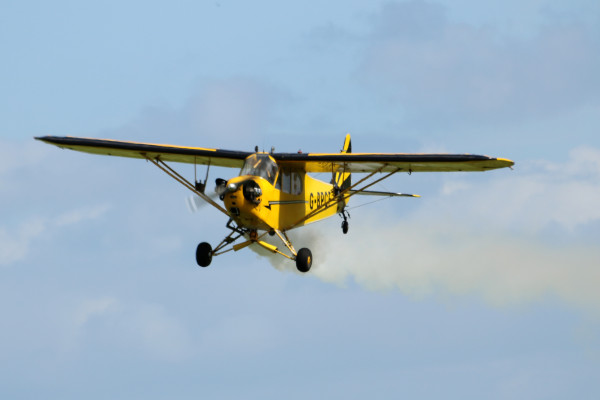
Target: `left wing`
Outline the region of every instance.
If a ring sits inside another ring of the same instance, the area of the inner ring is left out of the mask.
[[[248,152],[192,147],[177,146],[102,139],[71,137],[43,136],[35,139],[63,148],[94,154],[146,159],[157,159],[167,162],[175,162],[197,164],[208,164],[215,166],[241,168],[246,157],[253,153]]]
[[[358,173],[383,172],[439,172],[462,171],[482,171],[513,166],[514,162],[508,159],[491,157],[482,155],[460,154],[419,154],[397,153],[275,153],[271,155],[280,164],[303,169],[307,172],[337,172],[341,170]]]

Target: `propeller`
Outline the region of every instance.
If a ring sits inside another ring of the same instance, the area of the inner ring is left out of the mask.
[[[207,204],[209,204],[197,195],[192,195],[186,198],[186,202],[188,209],[191,213],[194,213]],[[216,181],[216,186],[213,192],[208,194],[205,193],[211,200],[216,201],[216,199],[221,197],[226,191],[226,185],[227,181],[223,179],[219,178]],[[202,189],[203,194],[204,193],[205,183],[199,187],[203,188]],[[197,184],[197,189],[200,189]]]
[[[208,203],[205,201],[200,197],[196,195],[192,195],[186,198],[186,202],[188,209],[191,213],[193,213],[197,212],[197,211]],[[216,200],[218,196],[216,193],[212,193],[207,196],[213,200]]]

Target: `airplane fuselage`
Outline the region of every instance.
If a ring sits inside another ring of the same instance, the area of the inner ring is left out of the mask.
[[[276,230],[284,231],[329,217],[340,212],[346,204],[346,200],[336,199],[333,185],[314,178],[299,170],[289,170],[284,167],[278,169],[276,176],[272,180],[274,184],[262,176],[248,175],[243,175],[230,179],[227,183],[227,187],[236,189],[226,193],[223,198],[225,208],[236,223],[244,228],[269,231]],[[318,208],[320,212],[315,213]]]

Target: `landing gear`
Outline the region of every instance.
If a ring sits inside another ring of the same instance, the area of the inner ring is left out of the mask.
[[[311,267],[312,263],[312,255],[311,251],[307,248],[301,248],[298,252],[296,258],[296,263],[297,269],[301,272],[305,273],[309,271]]]
[[[295,250],[291,242],[284,231],[280,231],[274,229],[260,233],[255,229],[244,228],[237,226],[231,218],[226,226],[232,232],[213,249],[209,243],[203,242],[198,245],[196,251],[196,260],[199,266],[206,267],[211,263],[213,256],[217,256],[230,251],[238,251],[246,247],[254,244],[262,247],[267,250],[285,257],[296,262],[296,266],[299,271],[304,273],[310,271],[312,264],[312,254],[309,249],[303,248],[298,251]],[[265,242],[262,238],[268,234],[278,236],[289,252],[284,252],[275,245]],[[246,241],[236,244],[232,244],[242,237],[246,237]]]
[[[196,252],[196,260],[199,266],[206,267],[210,265],[212,258],[213,253],[212,248],[210,244],[205,242],[201,242],[197,247]]]

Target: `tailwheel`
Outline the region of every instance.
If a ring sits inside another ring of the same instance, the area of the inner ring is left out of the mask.
[[[298,252],[296,258],[296,263],[297,269],[301,272],[305,273],[309,271],[311,267],[312,263],[312,255],[311,251],[307,248],[301,248]]]
[[[206,267],[210,265],[212,258],[213,253],[212,248],[210,244],[205,242],[201,242],[197,247],[196,254],[196,260],[199,266]]]
[[[347,234],[349,229],[348,217],[349,219],[350,217],[350,215],[348,211],[344,209],[340,214],[343,219],[341,226],[343,234]]]
[[[342,227],[343,234],[347,234],[348,233],[349,225],[348,221],[344,220],[342,223],[341,227]]]

